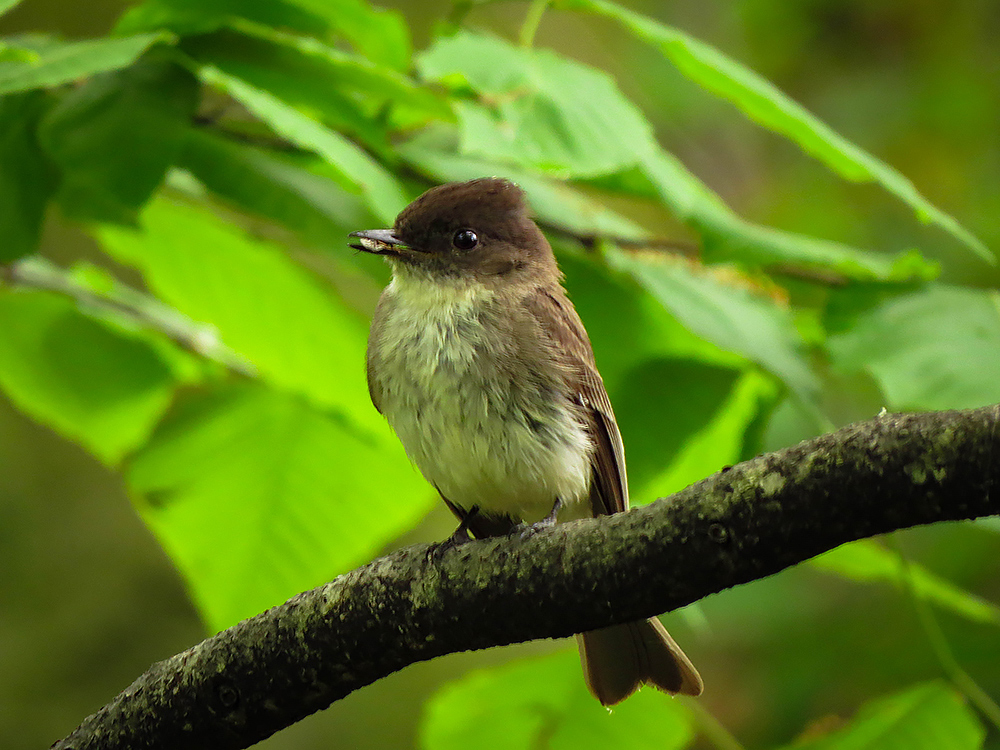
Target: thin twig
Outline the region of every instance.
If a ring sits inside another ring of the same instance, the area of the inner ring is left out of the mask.
[[[65,295],[76,301],[82,311],[124,318],[137,327],[158,331],[178,344],[239,374],[250,377],[256,376],[256,371],[252,364],[221,341],[214,326],[195,321],[173,308],[117,280],[111,280],[106,289],[96,289],[81,282],[69,272],[39,256],[31,256],[6,266],[4,276],[14,285],[52,291]]]
[[[944,633],[928,602],[916,585],[909,560],[902,550],[899,540],[895,534],[888,535],[889,544],[894,548],[900,563],[900,577],[912,602],[922,629],[943,672],[956,688],[995,726],[1000,730],[1000,707],[958,662]]]

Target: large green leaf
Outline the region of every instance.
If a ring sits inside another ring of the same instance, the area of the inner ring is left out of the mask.
[[[251,240],[238,230],[197,209],[164,199],[152,202],[142,216],[142,232],[107,226],[97,232],[105,248],[118,260],[138,267],[155,294],[193,319],[213,325],[224,343],[249,360],[263,379],[283,389],[303,395],[320,405],[337,411],[376,436],[388,433],[383,420],[371,406],[364,375],[365,322],[346,308],[273,244]],[[405,462],[399,449],[385,458]]]
[[[916,686],[897,694],[869,702],[864,706],[847,726],[832,733],[791,745],[786,750],[977,750],[982,746],[985,732],[979,720],[953,688],[936,682]]]
[[[147,33],[128,36],[63,43],[46,42],[38,48],[36,57],[27,61],[9,61],[0,63],[0,94],[55,86],[102,72],[113,70],[128,66],[137,60],[141,54],[158,42],[168,39],[166,35],[159,33]]]
[[[354,228],[367,226],[373,219],[357,197],[342,190],[333,181],[309,170],[309,162],[315,162],[317,157],[297,158],[229,139],[206,130],[192,130],[188,134],[176,164],[191,173],[209,189],[246,211],[272,219],[297,232],[311,241],[337,245],[343,249],[345,235]]]
[[[456,99],[454,105],[459,121],[463,154],[516,165],[564,177],[594,176],[618,171],[638,163],[653,142],[652,128],[639,110],[621,94],[609,74],[546,51],[519,48],[493,36],[462,31],[440,39],[418,58],[418,67],[423,77],[457,88],[471,88],[479,99]]]
[[[37,247],[46,205],[56,186],[56,172],[40,148],[36,136],[36,127],[48,103],[42,92],[30,92],[0,96],[0,207],[0,263],[32,253]]]
[[[398,213],[406,205],[407,200],[400,185],[391,173],[352,142],[268,92],[210,66],[201,68],[201,75],[206,82],[226,92],[269,125],[275,132],[297,145],[317,153],[339,172],[343,186],[361,194],[374,214],[390,225]]]
[[[917,191],[913,184],[896,170],[835,133],[831,128],[790,99],[765,79],[706,44],[677,29],[662,24],[607,0],[563,0],[558,5],[589,11],[615,19],[638,38],[655,46],[686,76],[703,88],[731,101],[748,116],[765,127],[790,139],[842,177],[855,182],[872,182],[878,184],[911,207],[921,221],[939,226],[990,262],[995,262],[994,256],[979,239],[963,227],[951,216],[932,204]]]
[[[421,750],[466,750],[470,748],[490,748],[494,750],[531,750],[542,747],[552,750],[577,750],[590,747],[662,750],[678,750],[688,745],[693,736],[692,722],[683,705],[652,689],[645,689],[608,712],[585,689],[576,652],[566,650],[547,656],[527,659],[494,669],[477,671],[444,687],[426,703],[420,734]]]
[[[197,104],[197,81],[184,69],[172,63],[146,59],[122,70],[101,74],[65,96],[47,115],[41,125],[39,136],[44,148],[64,172],[59,194],[61,204],[69,215],[81,218],[125,222],[134,222],[137,211],[157,187],[179,150]]]
[[[5,13],[17,5],[22,1],[20,0],[0,0],[0,15]]]
[[[978,407],[1000,401],[1000,295],[994,290],[978,290],[940,285],[934,285],[912,293],[883,299],[863,289],[848,289],[838,295],[829,318],[833,332],[829,338],[829,348],[834,364],[843,371],[868,371],[880,385],[890,407],[908,409],[941,409]]]
[[[68,438],[80,443],[106,463],[115,464],[127,453],[142,444],[171,401],[178,373],[140,334],[128,335],[82,315],[71,300],[48,292],[0,290],[0,384],[12,401],[24,412]]]
[[[433,500],[433,492],[384,437],[361,433],[342,420],[321,412],[300,398],[247,383],[182,403],[131,464],[127,477],[143,516],[184,575],[202,616],[214,632],[367,561],[394,538],[416,524]]]
[[[813,559],[810,564],[822,570],[859,582],[884,582],[899,586],[906,585],[904,576],[908,575],[918,595],[957,614],[977,622],[1000,625],[1000,607],[967,591],[932,573],[916,563],[907,563],[908,573],[897,554],[883,548],[871,540],[862,540],[838,547]]]
[[[788,310],[760,294],[754,294],[747,290],[720,283],[705,269],[698,271],[686,264],[663,254],[645,253],[640,255],[614,251],[608,253],[609,261],[616,267],[630,274],[670,311],[673,316],[694,333],[725,350],[740,354],[776,376],[804,401],[809,402],[814,398],[818,384],[803,356],[801,342]]]

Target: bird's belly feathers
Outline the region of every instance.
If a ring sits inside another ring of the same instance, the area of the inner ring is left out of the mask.
[[[590,515],[586,502],[590,480],[591,442],[571,400],[533,367],[526,366],[484,316],[463,305],[417,307],[404,304],[391,305],[372,345],[377,346],[372,374],[382,410],[413,462],[447,500],[467,510],[476,504],[484,513],[509,515],[515,520],[534,522],[548,515],[558,497],[565,504],[560,519]]]

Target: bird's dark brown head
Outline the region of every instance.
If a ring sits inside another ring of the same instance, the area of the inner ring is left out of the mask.
[[[497,178],[480,178],[468,182],[450,183],[430,189],[415,200],[399,214],[392,230],[371,230],[350,233],[362,241],[352,247],[388,257],[398,270],[418,270],[434,276],[478,278],[482,280],[534,276],[539,273],[557,273],[551,249],[546,239],[529,216],[523,191],[511,181]]]

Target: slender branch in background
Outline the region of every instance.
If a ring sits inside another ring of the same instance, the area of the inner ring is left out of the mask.
[[[899,557],[901,578],[912,602],[919,621],[935,656],[945,675],[959,691],[963,693],[985,718],[1000,730],[1000,707],[965,670],[957,660],[943,631],[928,602],[915,585],[911,565],[895,535],[890,535],[888,539]]]
[[[452,547],[417,545],[386,556],[236,625],[155,666],[53,748],[60,750],[181,748],[222,750],[245,748],[358,689],[408,665],[445,654],[549,637],[561,637],[674,609],[735,585],[762,578],[846,542],[915,525],[999,514],[1000,446],[994,438],[1000,421],[1000,405],[974,410],[904,415],[887,414],[728,468],[664,500],[624,513],[563,524],[531,534],[479,540]]]
[[[519,42],[520,46],[527,49],[532,47],[538,29],[545,11],[551,0],[532,0],[528,8],[525,19],[519,33]]]
[[[85,284],[71,273],[38,256],[32,256],[18,261],[5,267],[4,279],[13,285],[56,292],[74,299],[82,310],[92,312],[97,315],[112,315],[139,327],[160,332],[181,346],[244,376],[253,377],[256,373],[252,364],[221,342],[214,326],[195,321],[152,297],[113,279],[102,279],[104,289]]]

